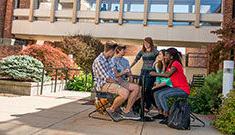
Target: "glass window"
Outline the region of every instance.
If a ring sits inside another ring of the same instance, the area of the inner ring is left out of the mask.
[[[174,5],[174,12],[177,13],[188,13],[189,11],[189,6],[187,5]]]
[[[151,4],[150,8],[150,12],[167,12],[167,9],[168,5],[165,5],[161,4],[163,5],[157,4]]]
[[[144,5],[142,4],[131,4],[131,6],[130,11],[133,12],[144,12]]]
[[[111,11],[119,11],[120,7],[120,4],[112,4],[111,7]],[[127,4],[124,4],[124,12],[127,12]]]
[[[200,13],[210,13],[210,7],[212,6],[208,5],[201,5],[200,8]],[[193,5],[193,13],[195,13],[195,5]]]

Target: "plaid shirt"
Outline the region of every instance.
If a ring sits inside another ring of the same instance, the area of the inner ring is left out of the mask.
[[[94,61],[92,66],[93,74],[95,85],[95,87],[97,91],[101,91],[102,86],[106,83],[107,78],[110,78],[115,79],[115,75],[113,71],[114,66],[113,62],[109,59],[105,58],[103,53],[101,53]]]

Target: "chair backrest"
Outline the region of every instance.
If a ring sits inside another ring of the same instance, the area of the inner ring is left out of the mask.
[[[204,85],[205,79],[205,75],[203,74],[194,74],[190,85],[191,89],[193,87],[202,87]]]

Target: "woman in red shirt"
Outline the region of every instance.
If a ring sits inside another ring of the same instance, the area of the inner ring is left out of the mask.
[[[172,88],[169,88],[161,90],[158,94],[154,94],[154,98],[158,101],[160,102],[158,108],[163,110],[163,115],[166,117],[161,121],[159,122],[162,124],[166,124],[169,113],[169,108],[167,104],[167,100],[171,97],[187,97],[190,93],[190,88],[189,86],[186,78],[183,71],[183,68],[181,60],[182,55],[181,54],[177,49],[173,48],[168,48],[165,55],[165,62],[166,62],[168,66],[165,73],[160,74],[155,72],[150,72],[150,75],[153,76],[158,77],[156,76],[170,78],[171,81],[173,86]]]

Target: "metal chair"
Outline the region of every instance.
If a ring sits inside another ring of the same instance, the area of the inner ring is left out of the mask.
[[[95,101],[100,103],[100,106],[90,113],[88,115],[89,118],[91,118],[103,120],[109,120],[109,121],[111,120],[117,122],[115,119],[113,119],[106,110],[111,104],[112,106],[112,103],[115,97],[115,95],[111,93],[105,92],[101,92],[96,90],[94,86],[93,91],[94,92],[96,96],[95,95],[96,99],[97,100]],[[96,113],[105,114],[108,114],[108,116],[112,119],[108,119],[97,116],[92,115]],[[108,102],[104,104],[105,103],[102,103],[101,99],[107,99]]]

